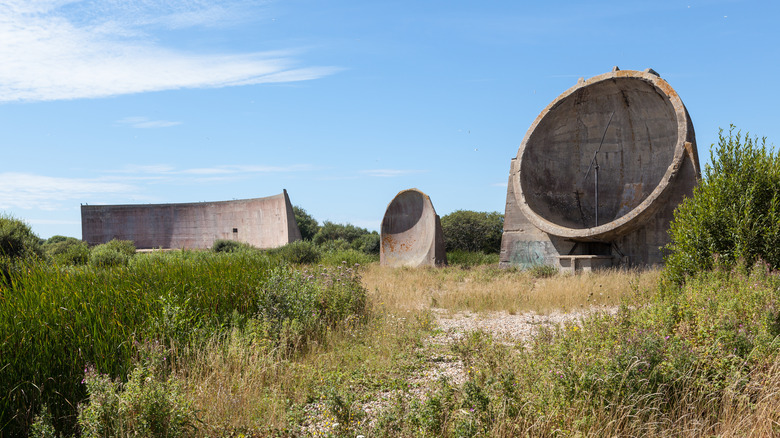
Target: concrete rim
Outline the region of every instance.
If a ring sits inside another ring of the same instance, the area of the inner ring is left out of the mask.
[[[552,235],[584,241],[609,240],[631,231],[655,213],[658,207],[653,205],[657,199],[663,196],[676,176],[686,153],[686,143],[689,138],[689,116],[679,96],[666,81],[653,73],[630,70],[616,70],[580,82],[560,95],[539,114],[528,130],[519,148],[512,179],[516,201],[522,212],[534,226]],[[674,108],[677,124],[677,137],[672,161],[667,168],[660,182],[648,196],[636,207],[617,219],[597,227],[583,228],[570,228],[556,224],[539,215],[529,206],[522,189],[519,171],[531,135],[542,120],[562,101],[580,89],[600,82],[622,78],[628,78],[644,80],[653,86],[658,93],[667,97]]]

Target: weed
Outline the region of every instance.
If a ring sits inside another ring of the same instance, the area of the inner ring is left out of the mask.
[[[93,369],[87,369],[84,379],[90,399],[89,403],[80,405],[78,419],[83,437],[122,437],[129,436],[168,437],[191,436],[195,429],[196,420],[191,401],[186,397],[175,380],[161,380],[151,367],[140,366],[133,370],[124,384],[105,375],[99,374]]]

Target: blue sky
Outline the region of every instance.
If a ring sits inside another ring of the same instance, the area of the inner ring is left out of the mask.
[[[509,164],[532,121],[546,105],[578,80],[610,71],[613,66],[637,70],[653,68],[676,89],[692,116],[702,163],[709,160],[709,146],[717,140],[718,128],[733,125],[777,143],[780,139],[778,75],[780,60],[780,37],[776,30],[780,7],[769,1],[419,1],[3,0],[0,5],[0,211],[27,221],[42,238],[57,234],[81,237],[79,204],[198,202],[270,196],[287,189],[291,200],[319,219],[378,229],[387,204],[400,191],[414,186],[429,194],[440,216],[459,209],[504,212]]]

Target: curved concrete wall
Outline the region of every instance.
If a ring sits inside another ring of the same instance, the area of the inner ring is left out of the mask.
[[[444,240],[440,220],[428,196],[417,189],[410,189],[399,192],[388,206],[381,225],[380,264],[386,266],[434,266],[446,264],[446,254],[444,248]]]
[[[113,205],[81,205],[82,227],[82,239],[91,245],[101,244],[113,239],[132,240],[138,249],[166,248],[185,249],[203,249],[211,247],[215,240],[222,239],[239,241],[260,248],[278,247],[301,238],[286,189],[282,194],[263,198],[215,202],[163,204]]]
[[[676,92],[653,71],[621,71],[616,68],[610,72],[579,83],[563,93],[541,112],[529,129],[511,165],[501,260],[503,265],[560,265],[563,256],[571,255],[612,257],[631,264],[645,265],[662,263],[661,247],[668,242],[667,230],[675,208],[685,196],[690,196],[699,178],[699,167],[693,126],[686,109]]]

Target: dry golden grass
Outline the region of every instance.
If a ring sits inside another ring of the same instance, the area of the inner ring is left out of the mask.
[[[215,339],[200,350],[189,355],[189,359],[177,377],[184,382],[203,423],[212,428],[227,430],[238,428],[246,428],[251,429],[263,426],[283,427],[286,421],[286,410],[284,388],[288,388],[293,394],[297,379],[292,368],[267,348],[248,342],[246,337],[234,330],[229,339]],[[201,430],[203,436],[208,436],[215,430]]]
[[[675,412],[663,412],[658,406],[638,404],[625,404],[616,399],[611,412],[583,412],[569,417],[576,418],[590,414],[595,420],[587,436],[635,436],[658,437],[780,437],[780,358],[775,358],[774,362],[755,370],[751,378],[751,389],[728,387],[723,398],[715,394],[703,394],[694,390],[688,392]],[[688,376],[681,376],[679,380],[684,384]],[[642,416],[645,421],[635,421]],[[718,412],[718,416],[713,416],[712,412]]]
[[[325,394],[338,394],[345,396],[352,391],[352,385],[366,385],[380,391],[395,387],[406,378],[405,372],[419,365],[420,358],[410,353],[430,329],[431,320],[422,313],[419,318],[409,312],[403,316],[388,315],[372,318],[365,327],[334,329],[322,344],[314,344],[293,358],[282,357],[266,342],[260,341],[235,329],[227,339],[216,338],[199,350],[186,353],[187,361],[175,367],[176,378],[183,383],[204,426],[199,436],[264,436],[273,435],[282,430],[290,430],[294,436],[302,432],[299,428],[307,415],[299,409],[313,400],[323,405]],[[336,421],[327,409],[320,420]]]
[[[760,369],[754,372],[754,380],[751,384],[753,392],[752,396],[753,404],[747,403],[745,399],[729,403],[721,411],[719,429],[714,435],[725,437],[761,437],[780,436],[780,357],[776,357],[774,363],[765,371]]]
[[[457,267],[433,268],[390,268],[372,264],[363,273],[363,279],[374,305],[391,312],[435,308],[442,308],[452,311],[470,310],[476,312],[505,311],[512,313],[531,311],[543,314],[556,310],[564,311],[595,306],[611,306],[620,304],[622,300],[646,293],[658,284],[658,270],[639,271],[633,270],[611,270],[579,275],[557,275],[546,278],[535,278],[530,272],[511,269],[501,269],[494,266],[481,266],[468,269]]]

